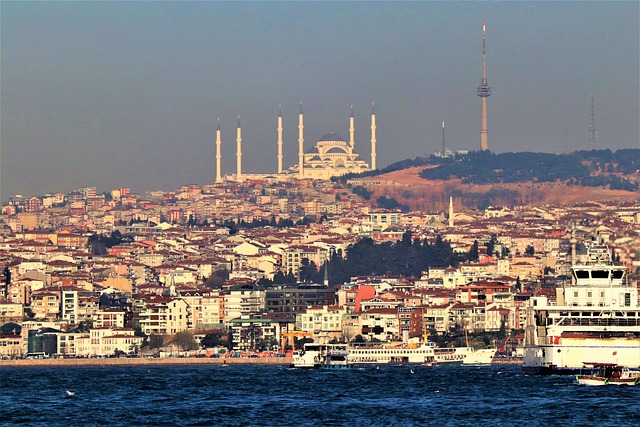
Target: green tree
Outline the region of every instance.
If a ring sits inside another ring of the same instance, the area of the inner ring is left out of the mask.
[[[229,348],[229,343],[227,334],[223,331],[219,331],[221,332],[216,332],[208,334],[201,340],[201,345],[203,348],[222,347]]]
[[[193,350],[197,348],[197,344],[193,335],[191,332],[185,330],[180,332],[176,333],[174,337],[171,341],[171,343],[176,345],[184,351]]]
[[[212,275],[204,281],[204,286],[208,288],[216,289],[220,289],[223,285],[229,278],[229,271],[225,269],[221,269],[223,270],[218,270],[212,273]]]
[[[479,259],[479,245],[477,240],[474,240],[473,244],[469,251],[468,256],[468,260],[472,262],[477,262]]]
[[[148,347],[151,349],[160,349],[163,345],[164,347],[164,337],[160,335],[153,334],[149,336],[148,343]]]

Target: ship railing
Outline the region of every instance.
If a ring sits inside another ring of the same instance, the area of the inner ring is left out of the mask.
[[[571,317],[569,318],[562,318],[548,325],[549,326],[558,326],[567,327],[571,326],[590,327],[613,327],[618,326],[623,327],[636,326],[640,326],[640,317],[605,317],[607,318],[599,317]]]

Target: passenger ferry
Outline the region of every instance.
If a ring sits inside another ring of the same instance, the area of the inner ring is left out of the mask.
[[[613,264],[608,248],[600,244],[589,247],[584,262],[574,262],[571,268],[572,284],[556,289],[556,302],[543,296],[531,298],[527,313],[523,370],[531,374],[577,374],[586,363],[595,363],[623,365],[633,369],[640,369],[640,308],[638,304],[638,289],[629,283],[626,267]]]
[[[474,350],[470,347],[444,347],[440,348],[434,348],[434,362],[439,365],[440,364],[462,364],[467,355],[471,353]]]
[[[435,348],[434,360],[435,364],[453,364],[478,365],[491,364],[498,349],[493,348],[489,349],[476,349],[467,346],[467,347]]]
[[[348,355],[348,349],[346,344],[331,344],[305,343],[303,350],[292,352],[293,360],[290,366],[294,368],[314,369],[318,368],[331,369],[346,369],[351,367]]]
[[[435,343],[429,342],[424,342],[416,344],[403,344],[399,346],[349,346],[349,361],[354,364],[430,364],[434,362],[435,351]]]

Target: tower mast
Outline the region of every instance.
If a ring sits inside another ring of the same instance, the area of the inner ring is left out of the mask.
[[[596,130],[595,123],[595,95],[591,93],[591,101],[590,124],[589,131],[590,145],[590,149],[597,149],[597,144],[598,134]]]
[[[481,99],[481,136],[480,140],[481,144],[481,150],[484,151],[488,150],[488,138],[487,115],[487,99],[491,94],[491,88],[488,82],[486,71],[486,22],[483,22],[483,76],[480,84],[477,88],[477,94]]]
[[[442,151],[441,153],[442,157],[445,157],[446,150],[445,143],[445,123],[446,122],[442,121]]]

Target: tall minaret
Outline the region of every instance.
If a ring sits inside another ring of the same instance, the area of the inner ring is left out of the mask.
[[[488,150],[488,139],[487,116],[487,99],[491,94],[491,88],[488,82],[486,72],[486,22],[483,22],[483,77],[480,84],[477,88],[477,94],[481,99],[481,150],[484,151]]]
[[[299,144],[299,154],[298,152],[299,160],[299,169],[298,178],[303,180],[304,176],[304,140],[303,131],[304,127],[303,120],[303,115],[302,102],[300,103],[299,118],[299,126],[298,124],[299,132],[299,136],[298,140]]]
[[[371,170],[376,170],[376,127],[375,103],[372,104],[371,128]]]
[[[281,105],[279,105],[278,123],[277,132],[278,137],[277,144],[278,151],[277,158],[278,165],[277,166],[277,173],[280,174],[282,173],[282,161],[283,157],[282,152],[283,142],[282,135],[283,129],[282,124],[282,120]]]
[[[354,122],[353,105],[351,105],[350,120],[350,125],[349,130],[350,140],[349,144],[352,151],[353,151],[354,147],[354,133],[355,131],[354,126]]]
[[[220,121],[218,117],[218,120],[216,134],[216,183],[222,183],[221,172],[221,138]]]
[[[454,220],[453,201],[452,196],[450,196],[449,209],[449,213],[448,224],[450,228],[454,227]]]
[[[236,142],[237,142],[237,180],[239,183],[242,179],[242,139],[241,134],[240,115],[238,115],[237,132]]]

